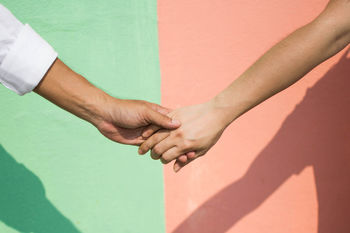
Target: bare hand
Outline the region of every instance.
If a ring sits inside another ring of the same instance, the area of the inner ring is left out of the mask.
[[[149,138],[139,147],[139,154],[143,154],[152,149],[151,155],[153,159],[160,159],[165,164],[177,159],[174,165],[174,171],[176,172],[189,163],[199,157],[204,155],[219,139],[227,125],[225,121],[224,112],[214,106],[211,101],[203,104],[181,108],[176,110],[169,115],[182,123],[182,126],[175,130],[161,130],[154,134]],[[187,153],[187,159],[183,156]]]
[[[145,139],[142,134],[146,127],[153,125],[165,129],[175,129],[180,126],[180,122],[172,119],[166,115],[170,110],[156,104],[138,100],[120,100],[114,98],[102,108],[106,110],[102,115],[102,120],[97,123],[96,126],[101,133],[109,139],[119,143],[131,145],[139,145],[145,141]]]

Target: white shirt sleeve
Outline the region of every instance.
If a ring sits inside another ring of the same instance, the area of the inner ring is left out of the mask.
[[[56,59],[57,58],[57,54],[53,48],[43,39],[27,24],[24,25],[15,18],[10,11],[0,4],[0,82],[5,86],[20,95],[23,95],[33,90],[38,84]]]

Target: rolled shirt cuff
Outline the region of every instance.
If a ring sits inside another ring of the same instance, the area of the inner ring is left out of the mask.
[[[57,52],[27,24],[23,26],[23,27],[16,40],[0,66],[0,82],[5,86],[20,95],[23,95],[33,90],[39,83],[45,75],[57,57]]]

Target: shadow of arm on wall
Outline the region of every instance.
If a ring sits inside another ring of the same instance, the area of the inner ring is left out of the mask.
[[[40,179],[23,165],[16,162],[12,156],[6,152],[0,144],[0,220],[8,226],[21,232],[28,233],[79,233],[79,230],[73,225],[71,221],[62,215],[46,197],[44,187]]]
[[[257,156],[245,175],[237,181],[226,187],[197,208],[190,216],[175,229],[175,233],[209,232],[221,233],[227,231],[245,216],[256,209],[291,176],[299,173],[307,166],[312,165],[315,172],[315,176],[319,209],[319,220],[318,232],[350,232],[350,227],[348,223],[350,208],[349,198],[350,194],[350,142],[350,60],[346,57],[348,50],[337,64],[309,90],[303,100],[287,118],[273,139]],[[275,216],[278,222],[279,216]]]

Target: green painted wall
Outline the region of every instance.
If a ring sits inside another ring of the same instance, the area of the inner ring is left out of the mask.
[[[161,165],[146,157],[139,157],[134,147],[119,145],[105,139],[97,130],[87,123],[60,109],[33,93],[20,97],[0,85],[0,232],[69,233],[81,232],[102,233],[124,232],[147,233],[165,232],[164,223],[163,178]],[[93,83],[116,97],[142,99],[155,102],[160,101],[160,75],[159,71],[156,0],[62,0],[58,1],[38,0],[6,0],[1,2],[8,8],[23,22],[27,22],[59,52],[59,57],[72,68],[83,75]]]

